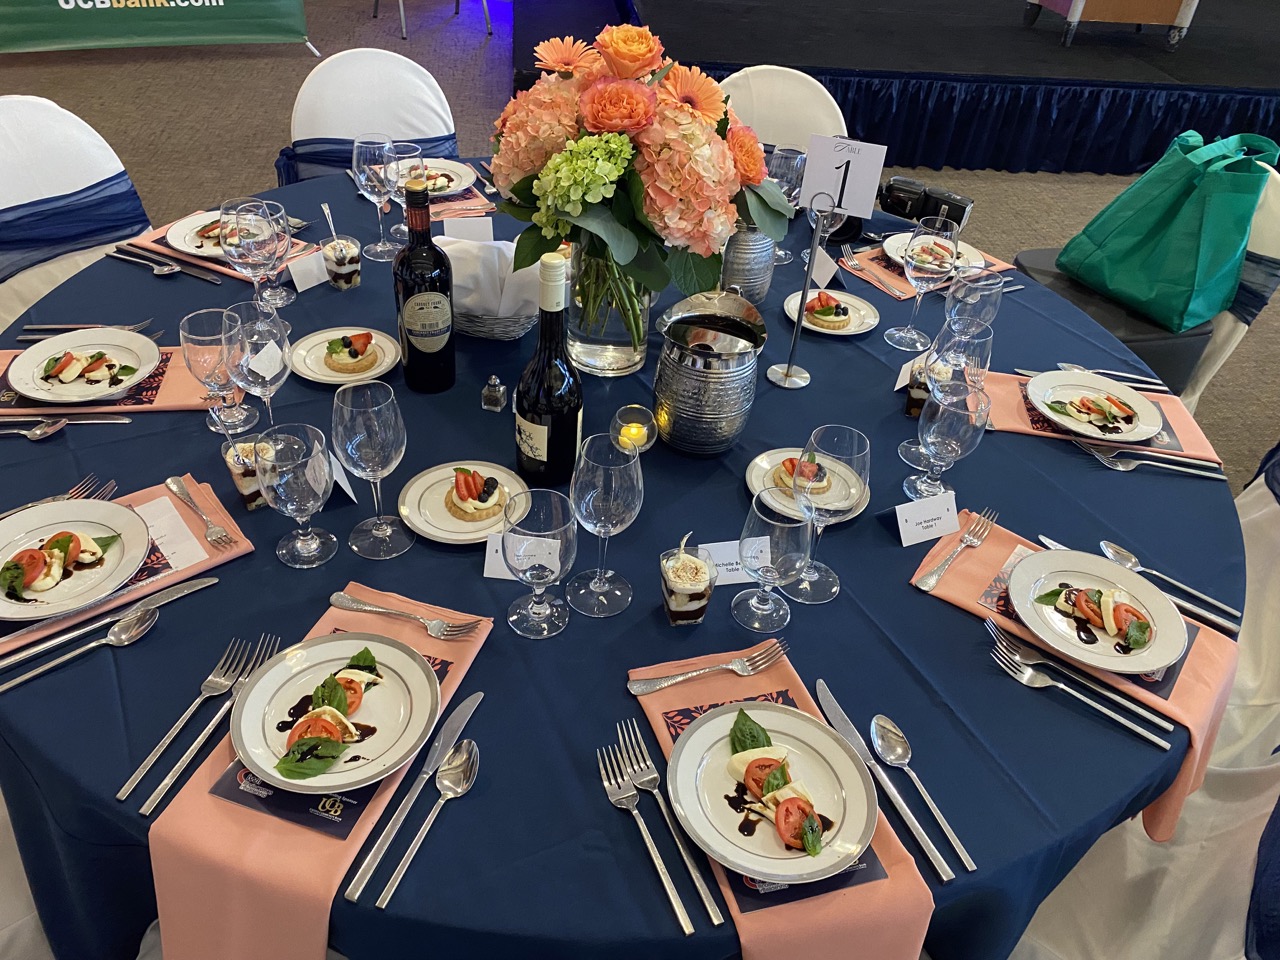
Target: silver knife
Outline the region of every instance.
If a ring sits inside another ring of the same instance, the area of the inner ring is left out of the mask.
[[[823,680],[819,679],[816,685],[818,702],[835,732],[848,742],[866,765],[891,801],[929,858],[944,883],[954,879],[955,875],[937,848],[930,839],[885,772],[874,759],[861,735],[840,706]]]
[[[1095,446],[1084,440],[1072,440],[1076,445],[1089,452],[1104,456],[1122,452],[1126,455],[1140,456],[1158,459],[1184,465],[1189,464],[1202,465],[1215,471],[1221,471],[1221,464],[1216,461],[1162,452],[1142,447],[1127,447]]]
[[[483,692],[477,692],[469,697],[455,709],[448,720],[440,730],[430,748],[425,762],[417,779],[396,810],[391,820],[362,864],[344,894],[346,900],[356,902],[385,854],[420,793],[448,752],[453,748],[470,717],[484,696]]]
[[[221,284],[222,278],[216,273],[187,263],[176,258],[169,258],[141,248],[127,244],[118,244],[115,248],[118,252],[141,257],[165,265],[176,266],[182,272],[191,276],[217,284]]]
[[[1143,379],[1137,378],[1137,375],[1127,375],[1139,380],[1137,384],[1132,383],[1124,384],[1139,392],[1172,393],[1171,389],[1161,384],[1150,383]],[[1035,377],[1040,375],[1045,371],[1038,371],[1017,368],[1013,371],[1020,376]]]
[[[219,582],[217,577],[207,577],[181,583],[157,592],[124,609],[114,611],[28,647],[0,660],[0,670],[7,670],[60,645],[134,614],[140,610],[158,607]],[[19,631],[6,639],[20,635]],[[47,621],[36,626],[47,625]],[[71,617],[74,613],[63,616]]]
[[[126,424],[132,422],[132,418],[127,416],[111,414],[60,414],[55,418],[65,420],[70,424]],[[24,416],[11,416],[7,415],[0,415],[0,423],[39,421],[53,418],[51,414]]]
[[[1218,629],[1225,631],[1233,635],[1238,634],[1241,629],[1239,625],[1227,620],[1208,610],[1195,604],[1168,593],[1164,593],[1176,606],[1184,612],[1209,623]],[[1047,547],[1053,550],[1068,550],[1073,549],[1042,535],[1038,535],[1038,539]]]

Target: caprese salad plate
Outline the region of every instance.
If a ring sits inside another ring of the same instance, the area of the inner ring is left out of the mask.
[[[1127,442],[1141,441],[1156,435],[1164,426],[1163,417],[1155,404],[1130,387],[1105,377],[1087,372],[1051,371],[1034,376],[1026,385],[1028,398],[1038,411],[1064,429],[1091,439]]]
[[[67,500],[28,508],[0,522],[0,620],[15,621],[43,619],[77,610],[103,598],[126,584],[145,560],[151,539],[145,522],[134,510],[109,501]]]
[[[383,636],[355,632],[331,634],[300,642],[269,660],[251,675],[232,709],[231,740],[241,762],[257,776],[277,789],[308,794],[332,793],[376,783],[411,760],[430,735],[440,711],[440,692],[434,670],[423,656],[405,644]]]
[[[806,305],[804,328],[815,332],[838,336],[851,336],[867,332],[876,327],[881,319],[878,310],[870,303],[843,290],[811,290],[811,299]],[[784,301],[784,313],[794,323],[802,294],[798,290]],[[822,303],[814,303],[819,297],[826,297]],[[828,300],[835,300],[835,304],[828,304]]]
[[[1143,577],[1103,557],[1078,551],[1046,550],[1029,555],[1015,566],[1009,577],[1009,597],[1019,618],[1037,637],[1056,652],[1075,662],[1117,673],[1136,674],[1152,672],[1174,664],[1183,656],[1187,645],[1186,623],[1167,596]]]
[[[308,335],[294,343],[290,352],[290,369],[300,377],[322,384],[338,384],[367,379],[376,379],[394,368],[400,360],[400,349],[397,341],[387,334],[365,328],[346,327],[322,330]],[[349,346],[339,351],[339,356],[354,360],[362,360],[372,354],[374,362],[370,365],[362,363],[353,364],[353,372],[344,372],[332,362],[332,351],[335,344],[340,347],[344,340],[351,344],[354,336],[356,346]],[[362,336],[372,338],[359,357],[349,357],[350,351],[360,349]]]
[[[92,328],[73,331],[49,338],[28,348],[11,362],[7,372],[10,387],[28,399],[60,404],[93,403],[120,396],[148,376],[160,362],[160,350],[153,341],[138,333],[107,328]]]
[[[852,502],[855,511],[847,519],[851,519],[862,512],[869,501],[869,489],[859,476],[844,463],[822,463],[822,475],[813,486],[806,487],[830,506],[841,505],[843,510]],[[748,465],[745,478],[749,490],[753,496],[771,486],[787,486],[794,482],[794,476],[797,471],[804,473],[812,469],[798,465],[804,451],[800,448],[776,448],[758,455]],[[770,505],[781,514],[799,520],[807,519],[794,498],[781,493],[770,497]],[[829,482],[822,487],[823,478]]]
[[[668,764],[668,793],[677,819],[700,849],[726,867],[752,878],[789,884],[813,882],[839,873],[857,861],[869,845],[877,820],[876,792],[867,769],[848,744],[823,723],[797,709],[775,703],[750,701],[719,706],[696,718],[677,739]]]
[[[220,259],[224,257],[219,236],[220,220],[219,211],[195,213],[174,222],[166,232],[165,239],[173,249],[189,255],[211,259]]]
[[[911,233],[899,233],[886,238],[883,243],[884,254],[899,265],[903,265],[906,246],[912,235]],[[956,260],[956,267],[983,267],[987,260],[978,249],[967,243],[961,241],[956,244],[957,255]]]
[[[454,461],[431,468],[410,479],[399,495],[398,514],[414,532],[437,542],[456,544],[484,543],[489,535],[503,531],[503,508],[510,498],[529,489],[516,473],[497,464],[483,461]],[[478,493],[459,486],[469,480],[472,473],[481,476]],[[495,482],[487,493],[483,487],[490,478]],[[464,472],[460,482],[459,471]]]

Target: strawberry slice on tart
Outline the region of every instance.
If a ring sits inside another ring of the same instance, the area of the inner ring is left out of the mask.
[[[331,371],[343,374],[357,374],[366,372],[377,365],[380,353],[373,345],[374,337],[371,332],[360,332],[346,335],[327,341],[324,362]]]
[[[495,477],[486,477],[474,468],[454,467],[453,483],[445,493],[445,506],[450,515],[466,522],[479,522],[491,519],[501,513],[508,499],[508,493]]]

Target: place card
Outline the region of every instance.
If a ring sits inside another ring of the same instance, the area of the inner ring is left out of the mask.
[[[941,537],[960,530],[953,490],[937,496],[909,502],[895,507],[902,545],[907,546]]]
[[[754,579],[742,569],[739,550],[739,540],[699,544],[701,548],[708,551],[717,570],[717,587],[729,584],[754,583]],[[759,541],[763,541],[766,554],[768,549],[767,538],[755,538]]]
[[[555,571],[559,571],[560,562],[560,545],[558,541],[546,538],[530,537],[518,537],[517,556],[524,562],[526,567],[541,563]],[[484,577],[516,581],[517,577],[510,572],[503,555],[503,533],[491,533],[487,538],[484,571]]]
[[[872,216],[886,154],[886,146],[861,142],[844,137],[815,136],[810,138],[798,207],[811,208],[816,195],[824,194],[833,199],[835,212],[863,218]],[[825,198],[819,208],[826,209]]]
[[[347,839],[380,784],[374,784],[336,794],[303,794],[280,790],[264,782],[237,760],[232,762],[209,791],[213,796],[323,833],[339,839]]]
[[[266,344],[261,351],[254,356],[248,363],[248,368],[264,378],[269,380],[275,377],[284,366],[283,352],[274,341]]]
[[[895,392],[900,390],[907,386],[911,378],[912,369],[920,360],[920,356],[915,356],[908,360],[900,369],[894,388]]]
[[[322,250],[315,250],[310,254],[290,261],[286,268],[296,290],[300,293],[326,282],[328,277]]]
[[[487,217],[456,217],[442,219],[444,237],[481,242],[492,242],[494,238],[492,218]]]
[[[355,493],[351,483],[350,477],[336,457],[337,456],[330,450],[329,456],[331,467],[335,482],[346,494],[352,501],[358,503],[358,499]]]
[[[838,264],[826,251],[823,247],[819,246],[814,260],[812,278],[815,288],[826,288],[838,269]]]
[[[134,510],[146,523],[152,541],[168,561],[170,567],[175,572],[207,560],[209,555],[180,515],[173,501],[167,496],[161,496],[149,502],[138,505]]]

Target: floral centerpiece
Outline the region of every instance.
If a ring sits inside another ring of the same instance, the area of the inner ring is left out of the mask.
[[[766,179],[764,153],[753,130],[739,121],[719,85],[699,69],[667,59],[660,41],[646,26],[607,26],[591,46],[570,37],[546,40],[535,48],[536,66],[546,72],[532,87],[515,95],[495,123],[492,179],[505,199],[500,209],[530,225],[517,240],[514,268],[529,266],[567,240],[574,244],[573,300],[577,323],[589,334],[605,324],[611,312],[619,318],[642,365],[650,296],[673,282],[686,296],[716,287],[721,271],[721,251],[739,221],[753,224],[775,240],[781,240],[794,211],[774,182]]]

